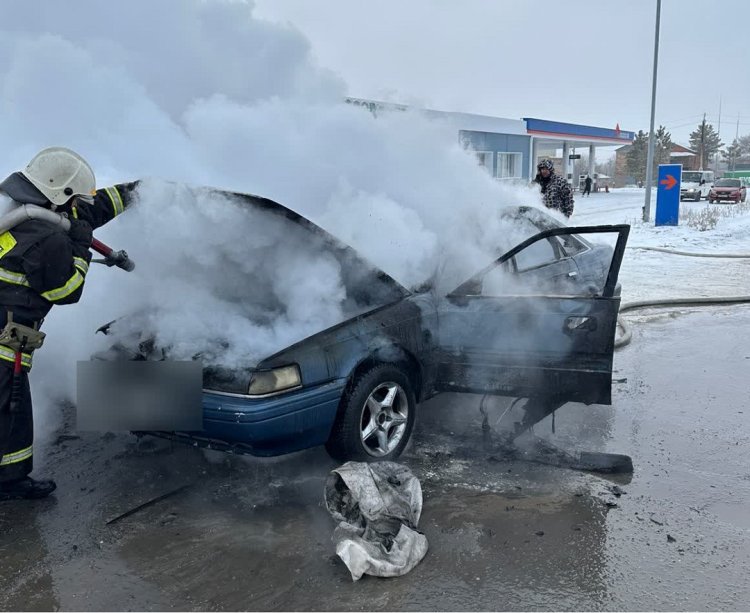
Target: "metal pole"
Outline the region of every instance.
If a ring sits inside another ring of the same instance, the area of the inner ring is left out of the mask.
[[[661,0],[657,0],[654,51],[653,76],[652,88],[651,111],[647,161],[646,187],[645,202],[643,209],[643,221],[647,223],[650,219],[651,207],[651,188],[653,180],[653,162],[655,141],[654,136],[655,105],[656,99],[657,72],[660,22],[660,16]]]
[[[722,100],[720,95],[719,113],[718,120],[718,126],[717,133],[720,140],[721,120],[721,104]],[[714,171],[718,173],[719,157],[718,153],[717,151],[714,163]]]

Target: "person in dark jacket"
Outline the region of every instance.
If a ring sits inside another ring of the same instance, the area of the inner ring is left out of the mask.
[[[76,303],[81,297],[91,257],[92,230],[114,219],[133,202],[136,182],[96,190],[94,172],[80,155],[66,148],[54,147],[39,152],[24,170],[10,175],[0,185],[0,192],[17,204],[34,204],[68,216],[71,228],[66,232],[61,225],[42,219],[28,219],[0,234],[0,371],[0,500],[45,497],[57,487],[52,480],[37,480],[29,477],[33,467],[33,428],[32,405],[28,377],[35,343],[29,340],[37,338],[36,347],[41,344],[39,328],[52,306]]]
[[[584,189],[582,193],[582,196],[590,196],[591,191],[592,181],[591,176],[587,175],[584,181]]]
[[[568,218],[573,214],[574,204],[572,189],[569,183],[562,177],[557,176],[554,171],[554,166],[552,161],[548,159],[543,159],[538,163],[537,168],[538,172],[535,178],[535,182],[540,184],[544,204],[547,208],[556,209],[562,212]]]

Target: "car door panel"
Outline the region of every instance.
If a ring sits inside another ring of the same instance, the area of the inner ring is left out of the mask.
[[[584,402],[609,403],[615,328],[620,299],[614,290],[629,226],[599,226],[591,228],[561,228],[541,233],[534,238],[540,240],[569,233],[612,232],[618,236],[615,249],[592,251],[592,257],[602,258],[605,251],[611,258],[607,266],[584,266],[587,278],[578,280],[579,260],[585,264],[585,254],[578,254],[576,258],[564,257],[548,264],[523,271],[515,270],[514,256],[534,241],[529,239],[497,260],[494,265],[504,267],[510,293],[506,295],[485,295],[483,282],[495,269],[488,267],[447,297],[439,307],[438,384],[442,390],[464,391],[518,396],[551,395]],[[529,290],[525,294],[518,291],[522,285]],[[598,280],[592,271],[600,270]],[[549,293],[538,291],[547,288]]]

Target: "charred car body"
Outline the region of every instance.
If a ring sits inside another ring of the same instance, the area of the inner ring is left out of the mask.
[[[528,427],[568,401],[609,404],[615,331],[620,299],[617,278],[630,226],[622,225],[567,228],[539,209],[523,207],[506,208],[499,214],[525,226],[527,239],[501,255],[453,290],[441,295],[429,284],[415,290],[408,290],[307,219],[273,201],[249,195],[225,193],[245,205],[278,216],[324,241],[356,281],[353,298],[358,305],[350,318],[269,355],[250,368],[229,372],[216,368],[204,368],[203,431],[150,433],[214,448],[266,456],[283,454],[323,444],[335,459],[379,460],[396,458],[408,443],[419,403],[439,393],[449,391],[531,398],[523,424]],[[117,354],[132,359],[160,359],[150,343],[140,343],[138,349],[117,347]],[[597,242],[605,234],[611,238],[608,243]]]

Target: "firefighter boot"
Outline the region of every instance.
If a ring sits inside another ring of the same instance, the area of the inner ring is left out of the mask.
[[[56,485],[54,481],[50,480],[36,480],[29,477],[26,477],[21,479],[7,482],[0,482],[0,501],[6,500],[29,499],[37,499],[46,497],[56,489]]]

